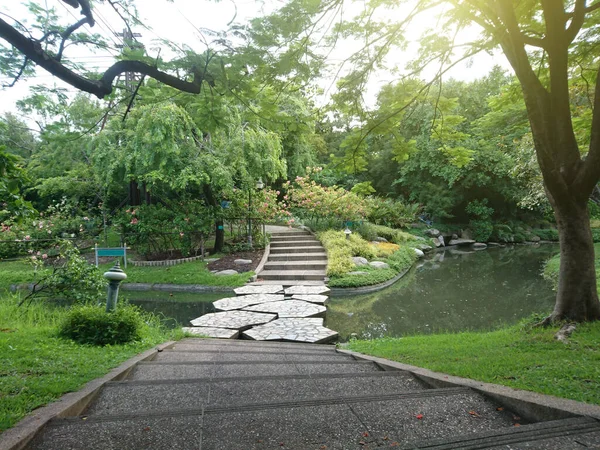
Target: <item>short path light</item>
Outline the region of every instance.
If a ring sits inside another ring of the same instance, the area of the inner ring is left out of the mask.
[[[103,274],[104,277],[109,280],[109,284],[107,289],[107,293],[106,312],[110,312],[115,310],[116,308],[118,297],[118,292],[120,283],[127,278],[127,276],[120,267],[118,259],[113,267]]]
[[[346,227],[346,230],[345,228],[344,232],[346,236],[347,241],[348,240],[350,239],[350,234],[351,236],[352,232],[349,228],[350,227]]]

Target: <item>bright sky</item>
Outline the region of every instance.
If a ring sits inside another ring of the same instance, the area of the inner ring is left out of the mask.
[[[142,34],[141,40],[145,45],[150,55],[157,55],[158,47],[151,42],[158,38],[168,39],[180,44],[188,45],[197,51],[202,51],[206,48],[203,42],[214,39],[210,31],[220,31],[225,29],[232,20],[238,23],[244,23],[251,18],[271,12],[285,4],[284,0],[223,0],[218,2],[203,0],[176,0],[172,3],[162,0],[145,0],[137,2],[139,13],[143,23],[147,24],[153,31],[137,26],[133,30]],[[75,89],[61,82],[42,70],[38,70],[37,75],[28,81],[19,81],[16,86],[1,91],[0,113],[15,110],[15,102],[28,94],[29,86],[36,84],[54,85],[66,88],[75,93]],[[116,47],[120,42],[120,38],[114,34],[123,30],[123,23],[106,2],[96,2],[94,13],[97,23],[91,30],[106,37],[111,45]],[[485,76],[495,63],[509,67],[503,56],[492,57],[486,54],[480,54],[472,61],[460,65],[448,75],[466,81]],[[97,69],[105,69],[114,62],[112,54],[104,51],[92,55],[86,47],[74,48],[66,56]],[[72,23],[81,17],[78,11],[71,8],[59,0],[46,0],[48,5],[55,8],[58,13]],[[24,7],[13,1],[11,5],[0,5],[0,11],[21,20],[26,16]],[[352,45],[346,42],[341,44],[330,56],[333,62],[343,59],[345,53],[351,49]],[[414,24],[415,30],[435,25],[435,17],[429,16]],[[397,57],[400,65],[407,61],[407,55],[398,53]],[[321,84],[326,89],[333,84],[330,79]],[[5,77],[0,77],[0,82],[4,83],[12,81]],[[388,81],[385,76],[381,76],[379,83]],[[164,49],[160,52],[162,57],[168,57]],[[473,36],[464,36],[467,40]],[[113,56],[119,51],[112,51]]]

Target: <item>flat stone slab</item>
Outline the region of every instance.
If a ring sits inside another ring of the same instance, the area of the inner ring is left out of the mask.
[[[288,295],[300,294],[305,295],[315,295],[324,294],[330,292],[329,288],[325,286],[302,286],[298,285],[296,286],[292,286],[285,289],[285,294]]]
[[[292,294],[292,299],[300,300],[312,303],[320,304],[324,304],[327,300],[329,296],[323,295],[318,295],[298,294],[294,294],[293,296]]]
[[[325,306],[315,304],[299,300],[283,300],[285,301],[280,301],[257,304],[244,308],[245,311],[251,311],[271,313],[277,314],[279,318],[301,318],[317,316],[323,314],[326,310]]]
[[[229,339],[236,339],[239,335],[239,330],[233,329],[222,328],[208,327],[183,327],[182,330],[189,333],[193,334],[212,338]]]
[[[208,327],[225,328],[241,330],[251,327],[251,326],[264,324],[273,320],[277,317],[275,314],[269,314],[246,311],[228,311],[226,312],[209,313],[195,319],[191,320],[192,325],[199,327]]]
[[[283,285],[279,284],[277,285],[249,285],[234,289],[235,295],[260,294],[276,294],[280,293],[284,290]]]
[[[275,340],[279,340],[314,343],[323,343],[335,339],[338,335],[338,333],[323,326],[323,318],[282,318],[257,327],[252,328],[242,334],[251,339],[264,341]]]
[[[223,298],[212,303],[217,311],[224,311],[239,310],[249,306],[267,302],[284,301],[284,294],[251,294],[242,296]]]

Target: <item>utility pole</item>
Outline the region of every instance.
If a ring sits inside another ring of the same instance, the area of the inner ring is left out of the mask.
[[[129,193],[130,205],[135,206],[141,204],[143,198],[146,204],[150,204],[150,194],[147,192],[145,184],[140,187],[135,180],[131,180],[129,184]],[[141,37],[141,33],[135,33],[131,32],[130,28],[125,27],[121,33],[114,33],[123,39],[123,44],[118,47],[122,47],[123,53],[127,49],[143,49],[144,47],[142,43],[136,41],[134,38]],[[141,81],[141,78],[139,74],[132,72],[124,72],[125,89],[129,92],[130,95],[134,96],[136,92],[137,86]],[[134,99],[132,98],[130,106],[133,104]]]

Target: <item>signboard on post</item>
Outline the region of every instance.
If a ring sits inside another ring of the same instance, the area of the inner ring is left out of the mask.
[[[96,243],[95,248],[95,257],[96,267],[98,267],[98,257],[123,257],[124,263],[124,267],[127,268],[127,256],[126,252],[127,248],[125,243],[123,247],[109,248],[100,248]]]

